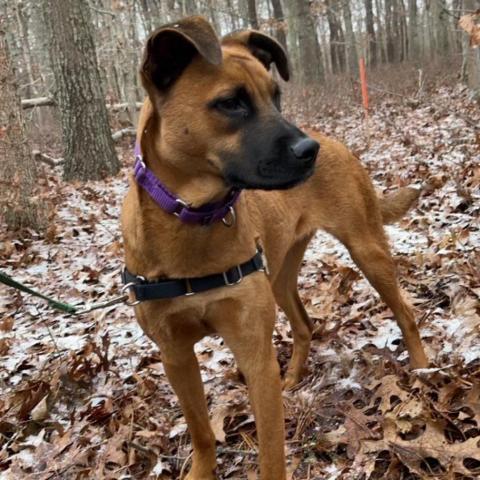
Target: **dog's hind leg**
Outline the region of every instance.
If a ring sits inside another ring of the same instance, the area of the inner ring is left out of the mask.
[[[184,480],[213,480],[217,478],[215,473],[216,465],[215,437],[211,428],[205,396],[198,363],[193,348],[189,346],[175,348],[173,355],[169,355],[166,349],[162,349],[162,358],[166,374],[178,398],[187,423],[189,432],[191,436],[193,449],[192,468]]]
[[[285,376],[284,387],[288,389],[296,385],[301,379],[305,369],[305,364],[308,357],[313,328],[313,324],[306,311],[298,293],[297,284],[297,278],[306,247],[313,236],[309,236],[299,241],[293,245],[287,254],[281,269],[274,281],[273,286],[274,295],[277,303],[285,313],[291,325],[293,337],[293,353]]]
[[[423,348],[411,306],[403,299],[397,281],[394,262],[391,256],[387,242],[385,238],[382,226],[374,227],[370,225],[351,234],[348,241],[342,241],[348,249],[353,260],[393,313],[402,333],[410,358],[410,363],[413,368],[424,368],[428,366],[428,361]]]

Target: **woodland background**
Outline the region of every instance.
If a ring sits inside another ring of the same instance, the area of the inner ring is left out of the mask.
[[[397,226],[387,227],[403,287],[415,307],[428,354],[436,368],[410,373],[401,336],[389,310],[375,296],[338,242],[320,232],[309,247],[300,278],[300,293],[316,327],[308,374],[296,391],[284,393],[290,478],[298,480],[437,479],[473,480],[480,477],[480,62],[480,0],[72,0],[0,1],[0,266],[3,271],[47,294],[71,303],[96,302],[117,294],[123,253],[118,218],[131,167],[134,127],[143,93],[137,74],[145,37],[159,25],[193,13],[209,17],[220,35],[241,28],[257,28],[276,37],[288,51],[293,67],[293,81],[283,85],[283,111],[289,119],[342,140],[361,158],[380,192],[411,184],[423,190],[418,206]],[[57,313],[40,301],[0,285],[0,479],[103,479],[178,478],[189,468],[189,440],[178,404],[165,378],[160,354],[141,332],[127,306],[112,308],[79,318]],[[232,356],[218,337],[199,342],[197,349],[218,444],[220,478],[256,479],[255,429],[244,386],[237,374]],[[291,333],[281,311],[274,338],[282,370],[291,351]],[[358,58],[366,61],[370,98],[369,121],[365,121],[358,76]]]

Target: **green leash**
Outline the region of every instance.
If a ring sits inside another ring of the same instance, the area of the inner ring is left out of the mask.
[[[125,303],[128,304],[128,295],[123,288],[121,293],[121,295],[109,300],[90,305],[84,308],[80,308],[71,304],[58,301],[46,295],[42,294],[19,282],[0,270],[0,282],[6,285],[42,299],[48,302],[51,307],[65,313],[76,315],[87,313],[93,310],[104,308],[121,303]]]

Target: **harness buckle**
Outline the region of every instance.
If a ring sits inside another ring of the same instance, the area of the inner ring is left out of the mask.
[[[237,271],[239,277],[237,281],[231,282],[229,280],[226,272],[224,272],[222,273],[224,281],[226,286],[232,286],[241,283],[241,282],[243,279],[243,274],[240,265],[238,265],[235,267]]]
[[[197,294],[192,289],[190,280],[187,278],[185,278],[186,292],[184,295],[185,296],[191,296]]]

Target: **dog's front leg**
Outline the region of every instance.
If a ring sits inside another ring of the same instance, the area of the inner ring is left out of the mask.
[[[262,305],[257,305],[248,298],[244,300],[242,305],[224,309],[224,321],[218,325],[218,331],[234,354],[237,363],[246,380],[250,399],[255,418],[259,446],[260,480],[285,480],[286,474],[284,444],[285,439],[282,394],[282,387],[279,367],[272,342],[273,327],[275,319],[275,307],[270,288],[264,292],[256,290],[253,293],[262,299]]]
[[[211,428],[205,396],[198,363],[192,347],[174,348],[169,347],[168,349],[162,349],[163,364],[169,381],[178,397],[191,436],[193,449],[192,466],[190,471],[185,480],[212,480],[217,478],[215,472],[216,466],[215,437]]]

